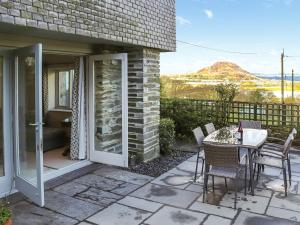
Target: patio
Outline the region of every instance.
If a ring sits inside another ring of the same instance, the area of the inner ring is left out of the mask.
[[[186,224],[193,225],[200,224],[211,225],[220,224],[257,225],[282,224],[280,225],[297,224],[300,219],[300,155],[291,154],[293,177],[288,196],[284,198],[282,177],[279,170],[266,168],[261,176],[255,189],[255,195],[244,195],[241,187],[238,197],[237,210],[233,210],[233,196],[231,192],[225,193],[224,179],[215,179],[215,192],[211,192],[211,185],[209,185],[208,203],[202,203],[202,178],[200,177],[196,183],[192,183],[192,176],[194,172],[196,155],[157,178],[136,174],[117,168],[98,164],[94,164],[85,168],[71,173],[45,184],[47,189],[45,194],[46,204],[44,208],[40,208],[30,202],[18,193],[9,198],[12,205],[14,225],[22,224],[65,225],[78,224],[83,225],[94,224],[115,225],[113,224],[132,225],[138,224],[151,225],[163,224],[168,225]],[[231,185],[229,181],[229,188],[231,191]]]

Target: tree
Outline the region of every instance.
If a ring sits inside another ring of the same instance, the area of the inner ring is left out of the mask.
[[[232,83],[227,83],[229,84],[218,84],[215,89],[217,93],[216,113],[216,124],[221,127],[228,125],[228,121],[231,108],[232,108],[232,104],[234,99],[237,94],[238,90],[238,86],[237,85]]]

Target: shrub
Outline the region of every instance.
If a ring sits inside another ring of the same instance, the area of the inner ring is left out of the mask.
[[[164,118],[160,120],[159,134],[160,136],[159,142],[160,140],[160,153],[163,155],[168,155],[172,153],[172,149],[175,141],[175,125],[173,120],[169,118]]]
[[[198,126],[203,127],[206,123],[211,122],[215,122],[214,120],[215,116],[214,115],[215,111],[213,109],[214,106],[208,107],[207,105],[207,109],[201,107],[201,111],[197,106],[197,101],[190,100],[186,99],[161,99],[161,118],[170,118],[174,121],[175,125],[175,129],[177,138],[188,140],[193,140],[193,135],[192,130]]]
[[[1,207],[0,210],[0,225],[5,224],[11,217],[11,212],[8,208],[4,207]]]

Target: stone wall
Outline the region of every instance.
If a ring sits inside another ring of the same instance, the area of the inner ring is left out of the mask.
[[[0,22],[35,28],[45,30],[85,36],[100,39],[107,40],[159,49],[166,51],[174,51],[176,47],[176,41],[175,0],[50,0],[2,0],[0,3]]]
[[[137,153],[140,159],[146,161],[156,157],[159,155],[159,136],[158,132],[160,111],[160,85],[159,81],[160,67],[160,55],[157,50],[149,49],[145,49],[140,51],[130,52],[128,55],[128,109],[129,137],[128,141],[129,145],[129,151]]]
[[[96,135],[95,140],[95,150],[102,151],[111,152],[121,154],[122,152],[122,78],[121,74],[122,70],[122,64],[121,60],[114,60],[107,59],[99,61],[95,61],[94,67],[95,75],[95,131]]]

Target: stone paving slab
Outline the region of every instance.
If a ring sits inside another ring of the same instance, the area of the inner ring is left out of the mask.
[[[206,214],[194,212],[186,210],[176,208],[167,206],[164,206],[164,207],[151,217],[145,221],[145,224],[150,225],[158,225],[162,224],[167,225],[198,225],[203,221],[206,216]]]
[[[287,210],[280,208],[269,206],[266,214],[272,216],[276,217],[290,220],[295,221],[300,221],[300,213],[295,211]]]
[[[276,192],[280,192],[284,193],[284,182],[281,178],[263,175],[259,177],[259,180],[256,186],[258,188],[266,189],[271,190]],[[288,186],[288,192],[290,193],[297,194],[298,188],[298,182],[292,181],[292,182],[291,186]]]
[[[280,194],[281,193],[277,193],[275,194],[274,194],[271,200],[270,205],[271,206],[279,208],[291,210],[300,212],[300,195],[290,194],[286,197],[285,196]]]
[[[294,221],[287,220],[274,217],[265,216],[252,213],[248,212],[242,211],[239,215],[234,223],[234,225],[299,225],[299,223]]]
[[[112,178],[116,180],[122,181],[138,185],[143,185],[153,180],[153,177],[148,176],[134,173],[120,169],[114,167],[106,166],[108,167],[103,167],[93,172],[97,175],[103,176],[108,178]]]
[[[152,184],[148,184],[134,192],[130,194],[132,196],[161,203],[179,207],[185,208],[189,206],[199,195],[197,193],[173,188],[165,186]]]
[[[196,163],[192,161],[184,161],[184,162],[180,164],[168,172],[175,174],[182,175],[193,176],[195,172]],[[201,172],[201,165],[202,167],[201,159],[198,164],[198,174],[202,173]]]
[[[88,189],[89,187],[85,185],[80,184],[73,181],[66,183],[61,185],[54,188],[55,191],[58,192],[65,194],[69,196],[73,196]]]
[[[59,213],[56,213],[47,209],[35,206],[34,204],[23,201],[17,203],[12,206],[13,220],[13,224],[16,225],[46,225],[44,224],[51,225],[71,225],[76,224],[79,222],[78,221],[69,217],[63,215]]]
[[[265,213],[269,202],[269,198],[259,196],[255,196],[249,195],[246,196],[242,193],[238,193],[237,202],[237,208],[241,208],[242,210],[263,214]],[[220,202],[220,205],[223,206],[230,207],[234,207],[234,193],[230,193],[232,194],[226,194],[222,199]]]
[[[223,218],[218,216],[210,215],[203,224],[204,225],[229,225],[231,224],[231,220]]]
[[[102,207],[105,207],[113,203],[122,198],[123,198],[123,196],[119,195],[109,192],[94,188],[89,188],[89,189],[75,196],[77,198],[94,204],[99,205]]]
[[[103,207],[80,200],[57,192],[51,191],[46,191],[45,196],[45,207],[59,213],[81,221],[93,214],[102,209]]]
[[[117,188],[122,184],[124,183],[123,181],[119,181],[112,179],[107,178],[93,174],[88,174],[86,175],[81,177],[74,180],[74,182],[80,183],[81,184],[90,186],[96,188],[106,191],[110,191]]]
[[[161,185],[171,186],[175,188],[184,189],[190,184],[191,184],[192,180],[191,176],[181,175],[174,174],[170,173],[165,173],[160,176],[152,181],[151,182],[151,183]]]
[[[117,204],[116,203],[112,205],[103,210],[98,213],[87,219],[87,221],[100,225],[136,225],[140,224],[140,223],[151,215],[151,213],[141,210],[131,208],[123,205]]]
[[[190,206],[189,209],[196,211],[202,212],[204,213],[216,215],[232,219],[235,217],[238,211],[231,208],[215,205],[203,203],[201,197],[201,200],[199,199]]]
[[[185,188],[185,190],[194,192],[201,193],[203,192],[203,188],[202,184],[193,183],[189,185]]]
[[[133,197],[129,196],[126,196],[126,197],[122,199],[119,201],[117,202],[120,204],[126,205],[131,207],[140,209],[146,211],[150,212],[154,212],[158,210],[161,206],[162,208],[162,204],[146,200]]]
[[[111,192],[113,192],[113,193],[125,196],[134,191],[140,187],[140,185],[138,185],[130,183],[122,183],[124,184],[120,184],[117,188],[112,189]]]

